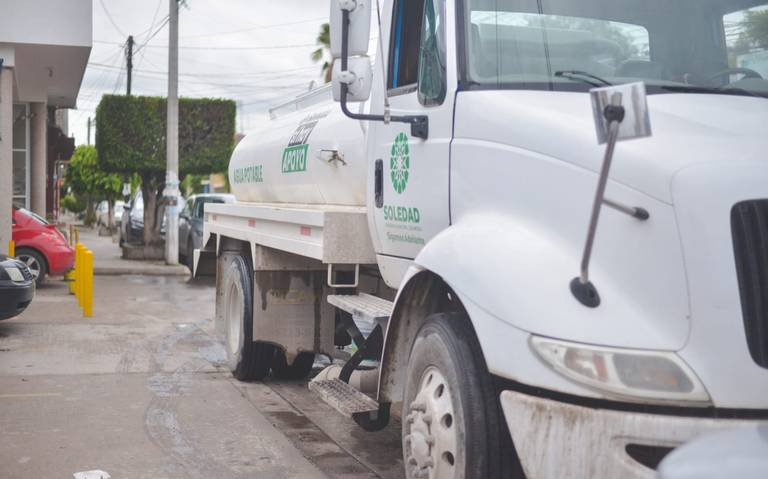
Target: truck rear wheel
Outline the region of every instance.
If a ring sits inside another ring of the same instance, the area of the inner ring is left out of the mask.
[[[524,477],[519,466],[515,467],[515,455],[501,410],[497,395],[473,332],[465,315],[458,313],[442,313],[429,316],[414,340],[409,357],[402,414],[403,452],[407,478],[437,477],[441,478],[473,478],[496,479],[514,477]]]
[[[298,380],[306,378],[312,370],[315,356],[313,353],[308,353],[304,352],[298,354],[291,365],[288,365],[285,353],[281,350],[276,350],[275,357],[272,367],[272,371],[275,378],[281,379]]]
[[[269,373],[275,353],[274,346],[253,341],[253,277],[248,259],[243,256],[235,257],[227,270],[224,285],[224,301],[226,326],[226,346],[229,366],[235,378],[239,380],[261,380]]]

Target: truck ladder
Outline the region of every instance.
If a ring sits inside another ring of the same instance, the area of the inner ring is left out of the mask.
[[[350,316],[342,315],[342,325],[359,348],[343,367],[338,378],[310,382],[309,389],[318,394],[321,399],[343,415],[350,417],[365,430],[372,431],[380,430],[388,424],[390,403],[381,404],[352,386],[348,382],[352,373],[364,359],[380,360],[383,347],[383,330],[392,312],[393,304],[383,299],[362,293],[357,295],[330,295],[327,301]],[[360,326],[371,331],[367,338],[361,333]]]

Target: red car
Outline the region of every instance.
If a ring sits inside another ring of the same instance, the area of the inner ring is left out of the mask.
[[[38,215],[28,210],[14,207],[12,214],[13,215],[12,238],[15,244],[15,257],[26,264],[34,276],[38,285],[43,283],[47,275],[62,275],[74,266],[75,252],[64,236],[57,228]]]

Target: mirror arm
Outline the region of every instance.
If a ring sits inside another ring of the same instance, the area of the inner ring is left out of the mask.
[[[645,208],[628,206],[618,202],[606,198],[603,199],[603,204],[618,211],[626,214],[634,218],[642,221],[646,221],[650,218],[650,214]]]
[[[348,86],[345,82],[340,85],[341,91],[341,97],[340,101],[342,112],[351,119],[367,121],[395,122],[408,123],[411,127],[411,135],[418,138],[427,139],[429,131],[428,124],[428,117],[424,115],[406,115],[402,116],[378,115],[354,113],[349,110],[347,102]],[[341,71],[344,72],[348,70],[348,55],[350,11],[342,8],[342,34]]]
[[[601,301],[597,289],[589,279],[589,266],[600,214],[601,208],[605,200],[605,192],[616,144],[618,140],[620,127],[625,115],[625,110],[622,105],[622,93],[615,92],[611,99],[611,103],[605,109],[603,114],[608,124],[608,132],[607,145],[591,215],[586,242],[581,263],[580,276],[573,279],[570,284],[571,291],[575,298],[585,306],[592,308],[598,307]]]

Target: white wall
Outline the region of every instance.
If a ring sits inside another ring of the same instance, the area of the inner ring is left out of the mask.
[[[21,43],[78,46],[90,47],[92,43],[92,0],[0,0],[0,43]]]

